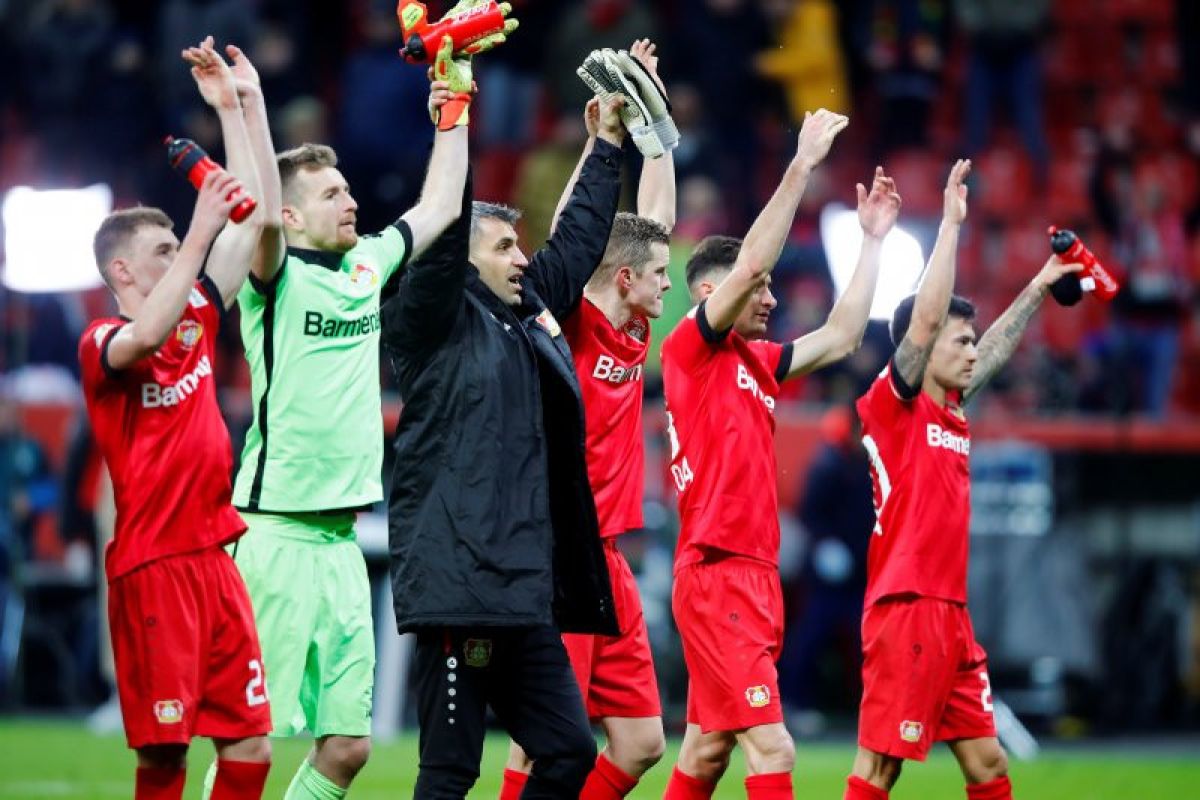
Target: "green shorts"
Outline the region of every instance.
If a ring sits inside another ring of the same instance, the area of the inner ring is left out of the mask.
[[[250,530],[230,549],[245,581],[254,608],[272,714],[273,736],[292,736],[308,728],[316,737],[330,735],[363,736],[370,735],[375,655],[370,587],[365,562],[354,533],[354,514],[327,516],[311,514],[286,515],[243,513]]]

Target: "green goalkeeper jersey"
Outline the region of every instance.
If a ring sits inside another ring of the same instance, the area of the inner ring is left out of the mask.
[[[383,429],[379,377],[380,295],[385,284],[405,263],[412,248],[412,233],[401,220],[378,234],[361,237],[355,247],[344,254],[289,247],[282,267],[268,286],[252,278],[240,290],[241,332],[252,379],[253,422],[247,434],[234,489],[234,503],[240,510],[266,512],[308,512],[362,507],[381,500]]]

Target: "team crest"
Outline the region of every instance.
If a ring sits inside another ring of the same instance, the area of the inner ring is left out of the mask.
[[[160,724],[168,725],[182,722],[184,714],[184,707],[182,702],[177,699],[156,701],[154,705],[154,713],[157,720]]]
[[[923,726],[921,722],[906,720],[901,722],[899,728],[900,738],[904,741],[910,743],[916,743],[921,739],[923,732]]]
[[[373,270],[362,264],[356,264],[352,269],[350,275],[351,282],[354,286],[362,288],[371,287],[377,285],[379,281],[378,274]]]
[[[749,687],[745,691],[745,696],[747,701],[752,708],[761,708],[767,706],[770,702],[770,689],[765,685],[758,685]]]
[[[184,320],[177,325],[176,332],[176,338],[185,349],[192,349],[202,337],[203,333],[203,325],[193,320]]]
[[[464,654],[466,665],[470,667],[480,668],[485,667],[490,663],[490,659],[492,652],[492,640],[488,639],[467,639],[464,644]]]
[[[540,325],[553,337],[557,337],[561,335],[561,330],[557,321],[549,309],[544,309],[535,320]]]

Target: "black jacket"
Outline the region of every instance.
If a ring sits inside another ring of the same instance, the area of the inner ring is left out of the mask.
[[[602,258],[615,216],[619,192],[619,149],[598,140],[551,238],[533,257],[524,275],[521,306],[507,307],[484,285],[468,259],[471,193],[469,178],[460,218],[406,272],[396,297],[382,308],[382,339],[396,374],[404,404],[395,439],[396,457],[389,501],[389,538],[393,595],[399,631],[435,626],[532,626],[556,623],[562,631],[617,634],[615,612],[586,465],[584,409],[570,351],[557,321],[576,311],[585,285]]]

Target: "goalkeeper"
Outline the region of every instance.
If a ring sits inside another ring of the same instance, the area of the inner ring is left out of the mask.
[[[248,281],[239,294],[242,336],[251,372],[254,415],[234,487],[234,501],[250,528],[233,554],[251,595],[262,645],[275,737],[311,731],[316,742],[286,791],[285,800],[339,800],[369,756],[375,652],[370,592],[365,564],[355,536],[355,515],[382,499],[382,427],[378,369],[380,292],[389,279],[456,219],[466,178],[468,110],[473,92],[470,56],[454,57],[450,38],[444,38],[433,67],[429,109],[438,128],[420,201],[382,232],[360,237],[356,230],[356,204],[329,146],[306,144],[278,155],[278,182],[263,189],[282,194],[282,235],[263,236]],[[475,45],[477,52],[503,41],[503,32]],[[476,3],[465,0],[449,12],[461,13]]]

